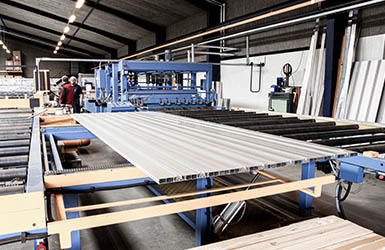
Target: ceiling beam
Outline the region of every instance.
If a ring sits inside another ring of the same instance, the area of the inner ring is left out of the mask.
[[[63,33],[45,27],[34,24],[8,16],[2,15],[0,13],[0,18],[1,18],[8,21],[23,25],[24,26],[35,29],[39,31],[43,31],[52,34],[60,36]],[[109,53],[116,53],[116,49],[100,44],[91,41],[76,37],[70,36],[66,36],[69,38],[73,40],[99,49],[105,51]]]
[[[0,4],[1,3],[20,9],[51,19],[52,19],[59,22],[66,23],[68,22],[67,18],[66,18],[35,8],[10,0],[0,0]],[[137,41],[130,39],[126,38],[104,30],[99,29],[95,27],[83,24],[83,25],[79,22],[75,22],[70,25],[72,25],[93,32],[120,43],[125,45],[132,46]]]
[[[127,13],[117,9],[109,7],[109,6],[101,4],[96,3],[92,1],[86,1],[85,4],[90,7],[95,9],[109,14],[124,20],[125,21],[131,23],[144,29],[155,33],[161,32],[165,32],[165,27],[162,26],[136,16]],[[78,0],[72,0],[71,1],[75,2]]]
[[[9,32],[21,35],[26,38],[28,37],[33,39],[38,40],[47,44],[52,44],[52,48],[51,46],[52,52],[57,45],[57,42],[49,39],[45,38],[32,34],[17,30],[12,28],[7,27],[6,26],[4,30]],[[71,50],[77,51],[88,55],[95,58],[102,58],[103,56],[99,54],[92,52],[89,51],[84,49],[69,45],[66,46],[62,48],[67,48]]]
[[[185,1],[198,8],[202,10],[206,11],[209,9],[207,8],[219,7],[219,6],[215,4],[205,0],[185,0]],[[218,0],[217,2],[219,2]]]
[[[28,44],[32,44],[42,48],[45,48],[49,50],[52,50],[52,47],[42,42],[41,43],[33,40],[16,35],[11,33],[7,33],[7,36],[12,37],[12,39],[27,43]],[[57,53],[60,54],[70,56],[72,57],[75,56],[83,58],[88,58],[83,54],[62,50]]]

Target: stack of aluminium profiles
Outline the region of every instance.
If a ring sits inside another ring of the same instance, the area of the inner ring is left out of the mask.
[[[31,117],[32,111],[28,109],[0,109],[0,195],[5,195],[19,193],[24,193],[27,172],[32,124],[32,119]]]
[[[300,164],[352,156],[357,154],[350,151],[305,142],[292,139],[200,120],[158,112],[134,112],[132,113],[97,113],[72,115],[77,121],[136,167],[144,172],[157,183],[177,182],[215,176],[249,172],[262,169]]]

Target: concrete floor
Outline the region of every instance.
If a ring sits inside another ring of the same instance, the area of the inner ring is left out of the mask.
[[[82,249],[92,250],[105,249],[184,249],[194,247],[195,241],[195,233],[189,226],[176,215],[170,215],[161,217],[114,225],[112,226],[86,230],[81,231]],[[298,216],[298,206],[296,202],[298,198],[298,192],[284,194],[248,202],[246,213],[242,221],[236,225],[230,225],[227,231],[221,235],[214,237],[214,240],[220,240],[262,231],[292,223],[303,219]],[[385,182],[368,177],[362,187],[357,185],[353,186],[352,193],[344,204],[345,211],[349,220],[385,236],[385,227],[383,213],[385,209]],[[92,194],[80,194],[80,204],[84,205],[154,196],[144,186],[127,189],[99,192]],[[124,159],[104,144],[98,140],[93,140],[91,145],[80,150],[83,165],[119,164],[124,163]],[[314,200],[314,216],[323,216],[336,214],[334,195],[335,184],[325,186],[322,197]],[[298,180],[300,176],[301,166],[294,166],[270,170],[270,172],[289,180]],[[32,242],[24,244],[17,243],[0,247],[0,250],[32,249]],[[50,237],[50,249],[59,249],[57,237]],[[235,183],[241,179],[250,178],[250,176],[235,176],[230,178]],[[123,207],[119,208],[107,209],[97,212],[110,212],[123,210],[128,208]],[[153,202],[144,206],[162,204],[159,202]],[[219,213],[222,208],[214,208],[214,213]],[[140,207],[144,205],[130,206],[130,208]],[[318,172],[318,176],[324,175]],[[88,213],[87,216],[95,213]]]

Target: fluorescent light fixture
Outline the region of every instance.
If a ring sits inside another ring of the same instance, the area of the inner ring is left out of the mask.
[[[0,45],[3,45],[4,44],[0,39]]]
[[[60,37],[61,42],[62,41],[67,37],[63,34],[61,37]]]
[[[70,31],[70,27],[68,26],[67,25],[64,29],[64,33],[68,33]]]
[[[10,54],[11,53],[10,50],[9,51],[7,48],[6,53]]]
[[[71,15],[69,19],[69,23],[73,23],[76,19],[76,16],[75,15]]]
[[[86,0],[78,0],[76,4],[76,8],[79,9],[84,5],[85,1]]]
[[[57,51],[56,50],[52,53],[57,54]]]
[[[2,47],[4,50],[7,50],[7,47],[4,43]]]
[[[58,45],[56,48],[56,50],[59,50],[60,49]]]
[[[57,45],[60,46],[63,44],[62,41],[59,41]]]

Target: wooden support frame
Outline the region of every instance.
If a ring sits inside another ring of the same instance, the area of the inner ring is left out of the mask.
[[[45,187],[50,189],[85,185],[101,183],[129,180],[144,178],[148,178],[148,176],[138,169],[134,167],[128,167],[126,168],[121,168],[101,170],[86,172],[82,172],[66,174],[58,175],[45,176],[44,179]]]
[[[275,185],[242,191],[235,192],[200,198],[193,199],[172,203],[134,209],[91,216],[68,220],[57,221],[48,223],[48,235],[59,234],[60,244],[61,248],[71,248],[71,232],[79,230],[104,226],[120,223],[133,221],[161,216],[183,212],[209,207],[216,206],[239,201],[247,200],[294,191],[301,190],[313,187],[315,190],[313,194],[315,197],[320,196],[323,185],[330,184],[335,182],[335,176],[324,176],[310,179]],[[212,189],[206,192],[213,192]]]
[[[0,235],[4,235],[35,230],[42,229],[46,229],[46,224],[45,201],[43,192],[32,192],[30,193],[26,193],[2,196],[0,196],[0,220],[1,224],[0,229]]]

